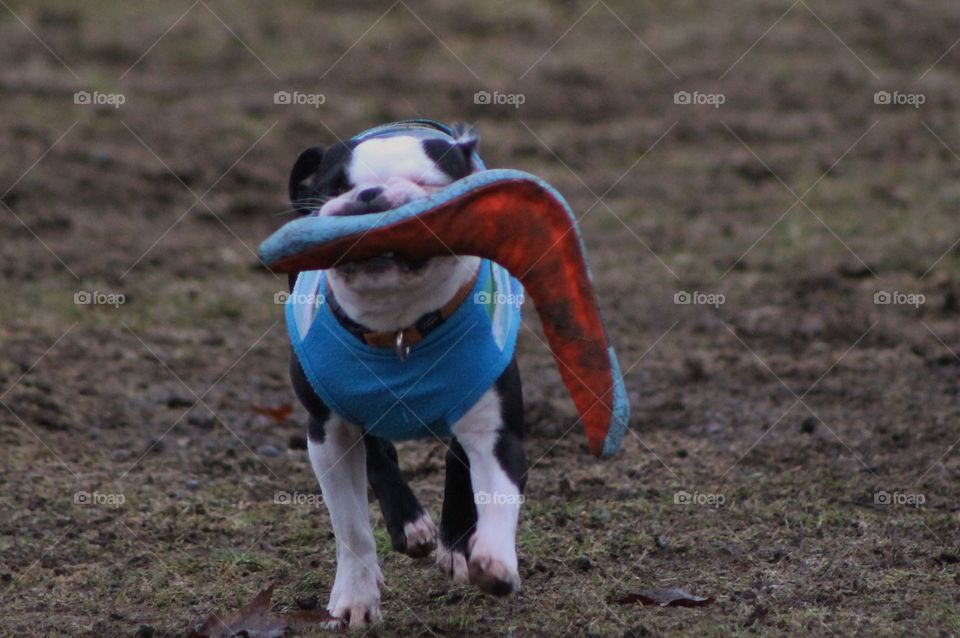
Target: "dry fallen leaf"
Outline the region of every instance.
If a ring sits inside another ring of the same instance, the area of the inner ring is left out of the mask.
[[[276,614],[270,611],[270,603],[274,588],[272,583],[268,588],[262,591],[235,614],[211,614],[200,627],[188,634],[188,638],[232,638],[241,636],[245,638],[281,638],[287,635],[288,630],[327,623],[333,620],[326,611],[296,611],[283,614]]]
[[[705,597],[692,595],[678,588],[653,588],[630,594],[616,600],[617,604],[631,604],[639,602],[645,605],[657,605],[663,607],[673,606],[692,607],[704,606],[715,602],[714,597]]]
[[[293,411],[293,406],[290,404],[282,404],[278,406],[250,405],[250,409],[254,412],[270,418],[278,422],[284,422],[289,418]]]

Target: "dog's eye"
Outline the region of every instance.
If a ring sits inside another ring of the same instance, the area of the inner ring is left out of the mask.
[[[334,187],[337,195],[341,195],[352,189],[352,186],[347,178],[347,174],[345,170],[340,170],[334,182]]]
[[[323,194],[333,197],[341,196],[352,188],[348,181],[344,171],[340,171],[331,179],[326,180],[322,187]]]

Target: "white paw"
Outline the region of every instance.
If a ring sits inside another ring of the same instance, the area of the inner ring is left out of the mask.
[[[404,531],[406,539],[406,546],[405,553],[414,558],[419,558],[427,556],[436,548],[437,542],[438,532],[428,513],[425,513],[415,521],[408,523],[404,526]]]
[[[380,585],[383,581],[377,564],[368,569],[353,560],[342,566],[338,565],[337,574],[327,607],[332,619],[324,626],[328,629],[360,628],[380,622],[382,618],[380,610]]]
[[[332,598],[328,606],[328,610],[332,619],[325,624],[326,629],[340,629],[349,627],[351,629],[361,628],[378,623],[382,620],[379,602],[379,592],[374,594],[340,595],[335,602]]]
[[[469,581],[487,593],[499,596],[505,596],[520,590],[520,580],[518,572],[515,550],[511,547],[509,553],[505,553],[503,547],[485,542],[476,532],[470,541],[470,558],[468,566]]]
[[[465,555],[461,552],[448,549],[441,541],[437,551],[437,564],[442,573],[453,582],[459,584],[465,584],[469,582],[467,563]]]

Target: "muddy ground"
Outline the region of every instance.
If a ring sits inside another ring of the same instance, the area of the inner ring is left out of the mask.
[[[235,609],[272,582],[278,610],[323,606],[333,577],[334,549],[327,513],[307,498],[319,492],[306,458],[302,410],[277,420],[252,408],[290,405],[285,331],[274,295],[286,282],[262,270],[252,251],[286,219],[285,183],[295,153],[388,120],[420,116],[477,124],[487,165],[525,169],[552,181],[580,214],[600,299],[625,371],[635,420],[620,455],[610,462],[592,461],[532,311],[520,345],[532,469],[519,532],[522,593],[504,602],[446,582],[432,564],[392,553],[382,524],[377,530],[386,581],[383,636],[880,635],[960,634],[958,507],[959,246],[960,18],[952,2],[701,1],[516,3],[497,1],[453,8],[442,2],[32,2],[8,0],[0,5],[0,273],[0,574],[2,635],[180,636],[212,611]],[[434,517],[439,514],[443,449],[429,442],[402,445],[403,465]],[[676,586],[717,600],[696,610],[618,604],[620,597],[654,586]],[[275,104],[277,91],[299,92],[298,104]],[[302,495],[301,504],[277,504],[277,492]],[[487,105],[474,100],[477,91],[500,92]]]

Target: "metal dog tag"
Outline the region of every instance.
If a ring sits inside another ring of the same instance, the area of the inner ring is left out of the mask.
[[[401,361],[405,361],[409,353],[411,347],[405,344],[404,334],[404,330],[400,329],[397,333],[395,348],[397,355]]]

